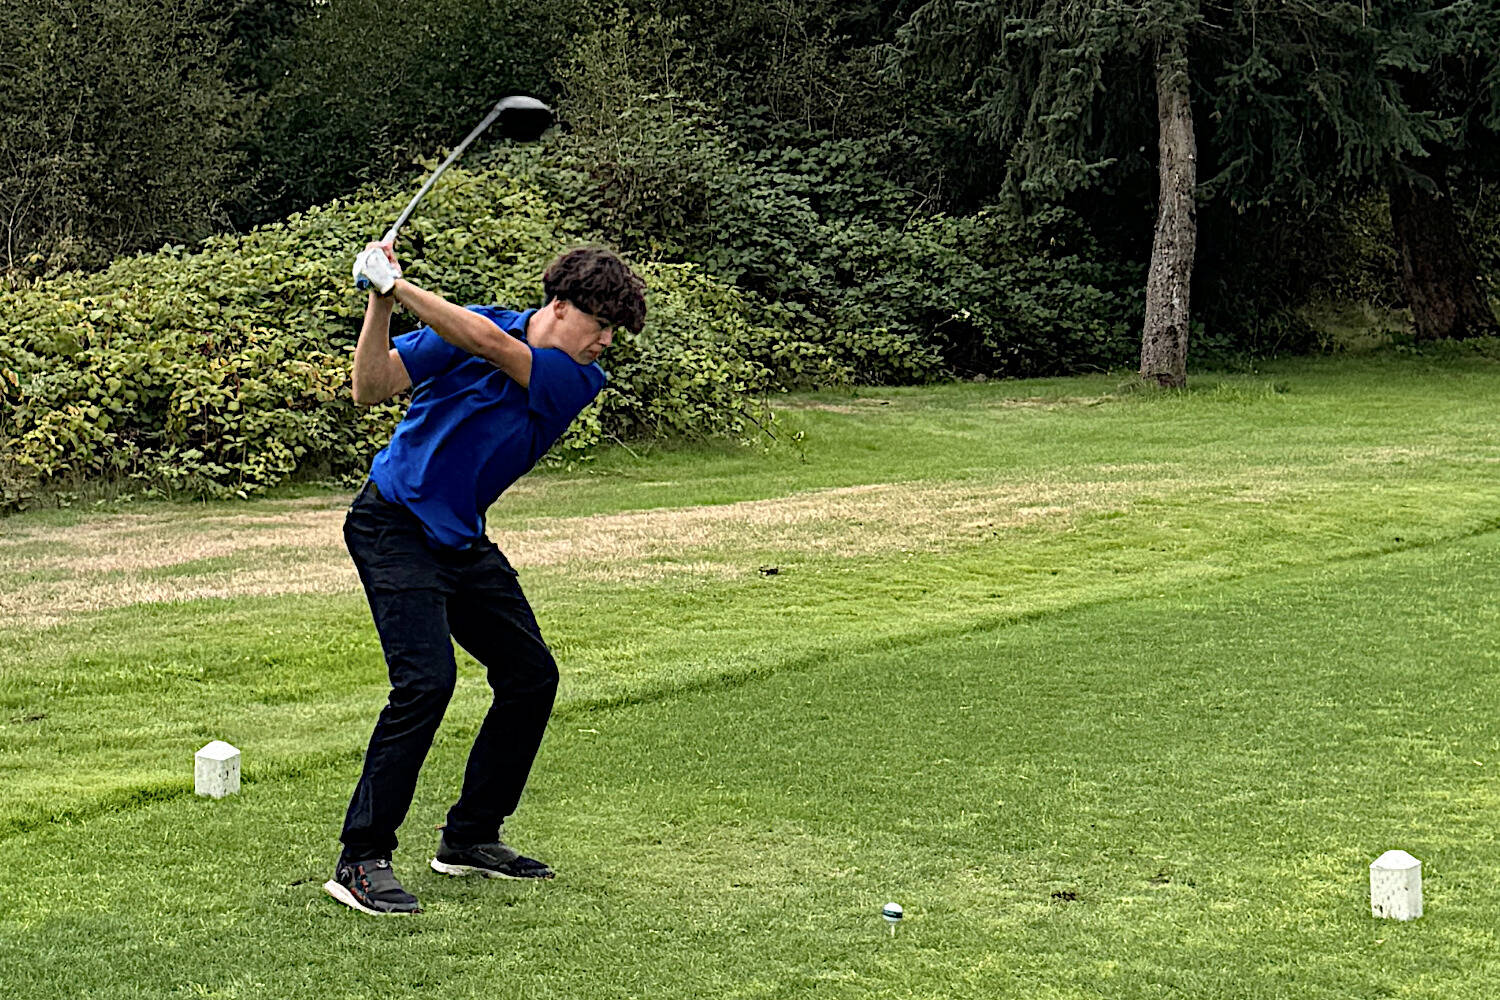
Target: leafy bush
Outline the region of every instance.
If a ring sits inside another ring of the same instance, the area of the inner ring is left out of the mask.
[[[346,389],[348,363],[363,314],[363,297],[351,287],[347,268],[353,252],[400,210],[406,194],[329,205],[237,238],[216,238],[192,254],[178,246],[120,261],[101,275],[72,274],[0,294],[9,328],[0,348],[0,442],[9,467],[0,467],[0,504],[24,502],[29,483],[69,476],[127,477],[161,492],[216,496],[247,495],[301,474],[350,479],[362,474],[400,416],[400,402],[358,409]],[[651,315],[639,338],[622,337],[612,350],[610,389],[561,444],[563,455],[579,455],[604,437],[742,432],[757,414],[748,397],[771,386],[770,371],[749,355],[779,340],[741,295],[690,266],[639,265],[647,284]],[[529,306],[541,303],[540,273],[556,252],[580,241],[581,228],[542,195],[503,173],[452,170],[429,196],[405,233],[415,250],[406,259],[407,275],[457,301]]]
[[[1138,347],[1139,297],[1120,292],[1130,280],[1064,241],[1067,217],[1060,209],[1026,221],[989,209],[969,216],[931,215],[902,228],[869,223],[823,227],[818,267],[826,277],[818,285],[832,327],[844,351],[865,350],[857,361],[858,370],[871,380],[910,381],[949,371],[972,375],[1025,376],[1114,366],[1129,360]],[[859,331],[872,326],[885,337],[868,341]]]

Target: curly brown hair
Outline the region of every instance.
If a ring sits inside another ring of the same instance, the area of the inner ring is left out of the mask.
[[[546,302],[561,299],[586,312],[636,333],[640,333],[646,314],[643,280],[615,253],[605,248],[587,247],[564,252],[544,271],[543,280]]]

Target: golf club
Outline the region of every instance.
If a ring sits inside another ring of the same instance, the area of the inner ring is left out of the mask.
[[[507,96],[499,101],[483,120],[469,133],[436,169],[406,206],[382,238],[381,243],[392,243],[401,227],[408,219],[417,205],[441,175],[490,125],[499,120],[502,137],[524,142],[536,140],[554,121],[554,112],[544,103],[528,96]],[[356,280],[356,285],[361,291],[369,287],[368,279],[361,277]]]

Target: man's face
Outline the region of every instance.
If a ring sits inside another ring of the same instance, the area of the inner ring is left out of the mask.
[[[588,364],[596,361],[613,340],[613,325],[608,321],[586,312],[565,300],[555,300],[543,308],[552,311],[552,322],[545,338],[546,342],[536,346],[557,347],[581,364]]]

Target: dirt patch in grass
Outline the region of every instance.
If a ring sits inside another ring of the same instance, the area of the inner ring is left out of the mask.
[[[1111,395],[1095,396],[1014,397],[997,399],[986,404],[987,408],[1012,409],[1019,408],[1051,410],[1065,408],[1092,407],[1117,400],[1118,397]]]

